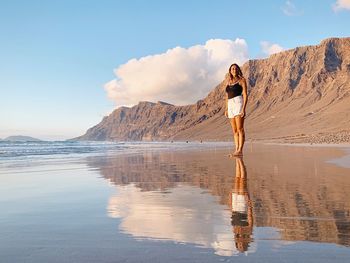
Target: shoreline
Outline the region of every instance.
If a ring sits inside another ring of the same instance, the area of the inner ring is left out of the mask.
[[[350,148],[350,143],[317,143],[299,142],[279,142],[267,140],[265,141],[247,141],[250,143],[262,144],[267,145],[271,145],[290,146],[300,146],[319,147],[335,147],[346,148]]]
[[[289,146],[305,146],[326,147],[335,147],[350,148],[350,142],[330,143],[321,143],[299,142],[287,142],[283,141],[258,139],[259,140],[249,140],[249,139],[245,141],[245,144],[251,143],[258,144],[272,145]],[[220,146],[220,144],[229,143],[230,143],[234,144],[233,140],[188,140],[188,144],[194,143],[199,144],[204,144],[208,143],[212,144],[216,146]],[[179,140],[173,141],[148,141],[148,143],[182,143],[187,144],[187,141]],[[145,141],[141,141],[139,142],[143,142]],[[225,147],[227,146],[222,146]]]

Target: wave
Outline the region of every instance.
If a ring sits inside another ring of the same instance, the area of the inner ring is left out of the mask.
[[[175,149],[192,148],[213,147],[213,143],[216,146],[223,145],[227,146],[228,142],[209,142],[205,143],[193,142],[189,143],[185,142],[176,142],[172,143],[168,142],[120,142],[98,141],[30,141],[25,142],[21,141],[0,141],[0,161],[23,159],[30,160],[28,159],[40,158],[49,159],[59,157],[69,157],[87,155],[94,155],[121,152],[127,152],[134,153],[143,150]]]
[[[15,141],[0,141],[0,159],[18,157],[50,155],[58,155],[90,153],[96,153],[101,152],[114,151],[119,150],[126,147],[125,143],[107,142],[95,142],[89,141],[85,142],[71,141],[33,141],[29,142]]]

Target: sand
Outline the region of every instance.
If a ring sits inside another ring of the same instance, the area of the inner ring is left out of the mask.
[[[28,163],[18,167],[2,165],[0,169],[0,248],[1,262],[211,262],[233,261],[238,262],[347,262],[350,258],[350,181],[348,148],[275,145],[247,143],[243,160],[227,158],[232,146],[210,144],[207,148],[206,143],[184,149],[177,147],[151,147],[115,154],[78,157],[62,161]],[[244,194],[245,209],[251,211],[246,220],[233,217],[233,194]],[[236,234],[245,234],[242,238]]]

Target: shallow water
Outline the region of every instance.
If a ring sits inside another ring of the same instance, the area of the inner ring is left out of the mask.
[[[246,144],[244,159],[231,159],[227,157],[230,147],[207,147],[155,146],[149,143],[147,147],[126,148],[122,151],[80,155],[67,158],[56,158],[49,162],[38,159],[34,162],[27,159],[5,160],[0,167],[0,262],[147,262],[151,261],[216,262],[228,261],[243,262],[347,262],[350,258],[350,170],[337,164],[337,160],[344,160],[345,151],[341,148],[280,146],[252,144]]]

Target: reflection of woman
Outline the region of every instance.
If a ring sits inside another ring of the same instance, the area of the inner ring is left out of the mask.
[[[252,240],[251,236],[253,231],[253,219],[252,206],[247,187],[247,178],[246,169],[244,164],[242,158],[236,158],[236,173],[233,187],[231,197],[231,202],[232,212],[231,223],[233,227],[233,231],[234,235],[236,248],[241,252],[248,251],[249,244]]]
[[[225,90],[227,94],[225,106],[225,116],[229,118],[233,133],[235,146],[235,151],[232,155],[237,156],[242,155],[243,147],[245,139],[244,124],[245,110],[247,102],[247,85],[240,68],[237,64],[232,64],[230,67],[228,72],[225,77]]]

